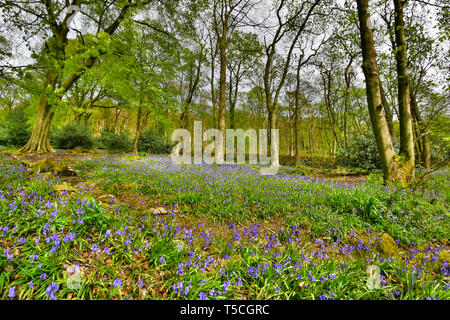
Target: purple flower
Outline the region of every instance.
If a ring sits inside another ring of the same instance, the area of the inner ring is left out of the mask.
[[[118,277],[116,278],[115,279],[112,284],[114,288],[115,287],[121,288],[122,282],[120,278]]]
[[[174,283],[173,287],[175,294],[180,293],[183,288],[183,282],[179,281],[176,284]]]
[[[159,262],[162,264],[165,264],[166,259],[164,259],[166,258],[162,256],[159,258]]]
[[[15,297],[15,286],[12,286],[9,290],[9,292],[7,296],[11,298]]]
[[[204,292],[200,291],[199,294],[199,300],[208,300],[207,297],[207,296]]]
[[[55,293],[59,290],[59,285],[54,282],[53,282],[46,288],[45,293],[46,291],[46,296],[52,300],[57,300]]]
[[[225,280],[223,284],[223,292],[225,295],[226,291],[228,291],[230,285],[230,281],[229,280]]]
[[[181,263],[179,263],[177,269],[176,274],[179,275],[183,275],[184,273],[183,268],[183,264]]]

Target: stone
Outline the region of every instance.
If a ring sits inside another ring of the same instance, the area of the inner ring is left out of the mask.
[[[77,176],[77,174],[75,170],[67,165],[68,164],[61,164],[61,165],[55,168],[55,173],[60,176]]]
[[[378,246],[381,252],[385,254],[386,255],[392,255],[396,252],[398,248],[396,243],[394,239],[388,234],[387,233],[383,233],[379,239],[380,244],[379,242]]]
[[[76,192],[77,190],[66,183],[64,181],[64,183],[52,186],[55,191],[62,192],[66,191],[69,192]]]
[[[55,172],[56,165],[52,160],[45,158],[32,165],[30,170],[29,171],[30,174],[36,174],[38,171],[39,173],[46,172]]]
[[[160,213],[164,214],[168,213],[167,209],[163,207],[160,207],[156,208],[150,208],[149,211],[154,214],[162,214]]]
[[[52,179],[53,175],[53,173],[51,172],[45,172],[43,173],[42,173],[38,176],[40,177],[44,180],[42,181],[50,181]]]

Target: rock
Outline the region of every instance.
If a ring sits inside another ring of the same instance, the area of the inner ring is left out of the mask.
[[[77,190],[66,183],[64,181],[64,183],[52,186],[55,191],[62,192],[66,191],[69,192],[76,192]]]
[[[29,171],[30,174],[36,174],[38,171],[39,173],[46,172],[55,172],[56,165],[52,160],[48,159],[45,158],[32,165],[31,169]]]
[[[61,164],[61,165],[55,168],[55,173],[60,176],[77,176],[77,172],[66,164]]]
[[[444,261],[448,261],[446,262],[450,263],[450,250],[445,250],[447,251],[443,251],[438,254],[437,264],[438,264],[440,268],[444,262]]]
[[[387,233],[383,233],[379,240],[378,249],[379,247],[380,251],[386,255],[392,255],[396,252],[398,248],[396,243],[394,239],[389,235]]]
[[[83,148],[79,146],[77,146],[68,152],[76,154],[84,153],[87,151]]]
[[[41,174],[47,172],[54,173],[59,176],[76,176],[77,172],[72,168],[66,164],[60,164],[59,167],[56,163],[49,159],[43,159],[38,162],[34,164],[27,164],[32,167],[28,170],[30,174],[35,174],[38,172]],[[28,163],[23,163],[26,164]]]
[[[52,179],[53,175],[53,173],[51,172],[45,172],[43,173],[42,173],[38,176],[44,179],[42,180],[44,181],[50,181]]]
[[[157,207],[159,208],[150,208],[149,211],[154,214],[162,214],[160,213],[164,214],[168,212],[166,208],[162,207]]]
[[[110,194],[106,194],[99,196],[99,200],[104,203],[108,203],[108,205],[111,201],[111,198],[115,204],[116,200],[116,197],[114,195]]]

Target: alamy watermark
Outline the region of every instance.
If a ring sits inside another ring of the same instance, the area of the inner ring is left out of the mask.
[[[172,142],[179,142],[173,149],[171,155],[172,162],[176,164],[200,164],[204,163],[209,164],[246,164],[246,141],[248,138],[248,147],[249,164],[259,165],[267,165],[267,167],[261,167],[260,172],[265,175],[273,175],[278,172],[279,162],[279,129],[271,129],[271,149],[270,158],[267,154],[268,144],[267,129],[259,129],[258,135],[256,129],[226,129],[225,138],[219,129],[208,129],[203,132],[202,121],[194,121],[193,140],[194,144],[193,161],[192,160],[192,144],[191,133],[186,129],[177,129],[173,131],[171,138]],[[207,145],[203,150],[203,142],[212,142]]]
[[[370,290],[377,289],[381,287],[380,274],[380,269],[378,266],[374,265],[369,265],[367,269],[368,276],[366,284],[368,289]]]

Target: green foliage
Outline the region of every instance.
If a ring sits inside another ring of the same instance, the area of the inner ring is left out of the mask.
[[[68,149],[73,149],[76,147],[81,147],[87,149],[91,148],[95,144],[93,139],[89,128],[82,124],[74,123],[66,125],[58,130],[56,132],[51,138],[54,145],[59,148]]]
[[[13,109],[6,115],[3,125],[0,129],[0,146],[15,146],[17,147],[26,144],[31,134],[30,128],[26,124],[28,119],[24,111],[26,106],[21,106]]]
[[[381,164],[375,140],[372,132],[368,131],[362,135],[354,134],[349,137],[348,142],[348,148],[340,150],[340,154],[342,158],[342,164],[348,166],[352,167],[356,167],[366,169],[381,169]]]
[[[165,154],[170,153],[172,145],[165,143],[163,137],[157,133],[152,130],[147,130],[141,133],[138,145],[138,151],[151,153],[152,154]]]
[[[133,144],[133,139],[126,134],[117,134],[107,130],[102,131],[100,136],[96,140],[97,147],[112,151],[127,152],[131,151]]]

